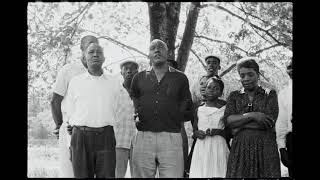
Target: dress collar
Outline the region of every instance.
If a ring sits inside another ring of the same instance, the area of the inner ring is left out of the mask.
[[[258,86],[256,93],[257,94],[264,94],[267,90],[264,89],[260,86]],[[239,91],[240,94],[245,94],[245,90],[243,86]]]

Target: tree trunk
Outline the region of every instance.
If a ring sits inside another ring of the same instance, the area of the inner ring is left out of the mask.
[[[190,50],[192,46],[198,17],[200,9],[200,2],[192,2],[190,8],[187,19],[185,28],[180,47],[179,47],[177,59],[178,67],[178,69],[184,72],[186,67],[189,55]]]
[[[150,36],[151,34],[150,42],[154,39],[160,39],[167,43],[168,49],[168,59],[176,60],[175,59],[175,52],[174,54],[175,47],[175,43],[179,22],[180,9],[181,3],[179,2],[150,2],[152,3],[148,3],[149,14],[150,28]]]

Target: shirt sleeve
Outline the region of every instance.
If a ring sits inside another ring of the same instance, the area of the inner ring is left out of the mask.
[[[285,104],[286,99],[283,92],[280,92],[278,97],[279,101],[279,114],[276,123],[276,128],[277,140],[278,148],[285,148],[285,137],[287,133],[288,125],[288,118],[290,117],[287,117],[287,108]]]
[[[189,88],[189,82],[186,76],[184,74],[183,76],[183,83],[180,90],[181,94],[180,99],[180,113],[181,111],[184,115],[184,121],[191,121],[189,120],[193,119],[193,107],[191,94]]]
[[[65,96],[68,88],[68,83],[66,79],[67,78],[66,75],[66,66],[64,66],[58,73],[56,81],[54,85],[53,92],[58,94],[62,96]]]
[[[121,108],[121,102],[120,95],[121,97],[120,90],[121,87],[118,81],[117,80],[113,83],[115,83],[115,87],[113,99],[113,102],[115,102],[115,105],[113,107],[113,115],[115,124],[117,124],[119,121],[119,116],[118,118]]]
[[[139,112],[139,103],[138,99],[140,96],[140,92],[138,84],[139,80],[139,77],[140,73],[138,73],[133,77],[130,89],[130,93],[129,93],[131,98],[132,98],[134,105],[135,113]]]
[[[72,80],[71,79],[69,86],[69,88],[67,90],[67,96],[65,97],[66,111],[66,116],[67,114],[66,121],[69,122],[70,122],[70,119],[75,110],[75,101],[74,96],[75,90],[73,89],[75,89],[74,85],[75,87],[75,82]],[[72,125],[72,122],[71,123]]]

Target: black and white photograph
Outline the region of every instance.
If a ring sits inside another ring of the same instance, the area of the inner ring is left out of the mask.
[[[278,178],[285,177],[294,178],[292,115],[293,2],[220,2],[213,1],[197,2],[28,2],[26,9],[27,21],[28,92],[27,131],[27,178]]]

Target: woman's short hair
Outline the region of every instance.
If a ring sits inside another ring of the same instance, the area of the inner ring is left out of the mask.
[[[212,82],[212,81],[217,82],[220,88],[221,92],[222,93],[224,89],[224,84],[220,77],[216,75],[213,76],[207,79],[206,84],[205,88],[206,87]]]
[[[256,60],[257,62],[257,58],[253,57],[247,57],[243,58],[239,60],[238,61],[236,65],[238,73],[241,67],[242,68],[252,68],[256,73],[257,71],[258,76],[260,74],[258,62],[257,64]]]

